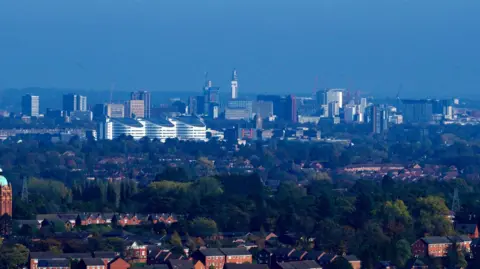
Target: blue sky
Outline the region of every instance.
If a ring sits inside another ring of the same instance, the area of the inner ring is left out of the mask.
[[[313,90],[318,75],[318,87],[342,87],[382,96],[394,96],[400,84],[404,85],[401,95],[410,97],[433,96],[480,96],[480,1],[456,0],[421,0],[411,1],[389,0],[244,0],[240,1],[226,0],[63,0],[0,0],[0,88],[45,87],[63,88],[108,89],[112,83],[122,90],[145,89],[156,91],[195,91],[201,89],[204,71],[209,71],[210,77],[223,91],[227,91],[231,70],[237,68],[240,80],[240,92],[257,93],[307,93]]]

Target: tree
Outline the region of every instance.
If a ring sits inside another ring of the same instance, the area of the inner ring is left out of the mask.
[[[8,269],[19,268],[23,266],[27,263],[28,259],[29,251],[24,245],[19,244],[11,245],[3,245],[0,250],[0,268],[4,268]]]
[[[426,234],[433,236],[445,236],[454,234],[453,224],[445,217],[449,214],[449,210],[445,203],[444,199],[440,197],[436,196],[427,196],[426,198],[417,198],[417,215],[418,213],[417,228],[420,236],[424,236]]]
[[[349,261],[342,257],[338,257],[332,263],[328,264],[325,268],[328,269],[353,269],[352,265],[349,262]]]
[[[411,248],[409,242],[404,239],[400,239],[395,245],[395,254],[394,263],[401,268],[403,268],[411,257]]]
[[[190,224],[190,230],[193,235],[205,237],[206,236],[210,236],[217,233],[218,231],[216,222],[213,220],[208,218],[198,217],[193,220]]]
[[[170,239],[170,243],[174,246],[182,246],[182,242],[180,237],[177,231],[174,231],[174,232],[171,237]]]
[[[11,216],[5,213],[4,215],[0,216],[0,234],[3,235],[7,235],[11,234],[12,230],[12,220]]]

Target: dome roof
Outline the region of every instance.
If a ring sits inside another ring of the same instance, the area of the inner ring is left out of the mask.
[[[6,186],[8,186],[8,182],[6,178],[4,176],[0,175],[0,185],[1,187]]]

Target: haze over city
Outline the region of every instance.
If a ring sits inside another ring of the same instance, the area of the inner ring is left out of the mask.
[[[383,0],[355,1],[310,0],[298,1],[179,1],[113,0],[97,1],[24,0],[20,1],[3,1],[0,6],[0,89],[32,87],[105,90],[115,83],[117,88],[125,90],[144,89],[152,91],[197,91],[202,87],[205,71],[209,72],[211,81],[223,91],[228,92],[232,68],[239,70],[242,94],[255,93],[310,93],[315,86],[315,77],[318,76],[317,87],[338,87],[364,91],[377,96],[396,96],[399,85],[403,85],[402,95],[410,97],[477,96],[480,83],[480,52],[479,17],[480,1],[387,1]]]

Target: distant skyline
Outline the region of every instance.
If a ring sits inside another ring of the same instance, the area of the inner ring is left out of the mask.
[[[157,1],[153,0],[41,0],[20,0],[0,2],[0,89],[33,87],[108,90],[114,82],[117,88],[126,91],[135,90],[200,92],[206,70],[213,82],[224,93],[229,93],[231,75],[234,68],[238,71],[240,95],[260,93],[281,93],[304,94],[312,91],[318,75],[318,87],[347,88],[369,93],[378,97],[395,96],[401,84],[403,97],[435,97],[454,96],[480,98],[480,16],[480,1],[425,0],[421,1],[351,0],[304,0],[300,1],[276,0],[254,0],[232,1],[208,0]]]

